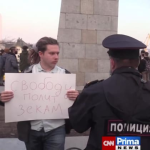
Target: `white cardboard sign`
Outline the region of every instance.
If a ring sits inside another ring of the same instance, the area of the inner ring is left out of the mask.
[[[6,81],[5,86],[5,91],[13,91],[14,93],[14,97],[11,101],[6,103],[5,106],[5,122],[15,122],[29,120],[51,119],[63,119],[68,118],[68,108],[74,103],[68,99],[66,95],[67,91],[70,90],[74,90],[76,85],[75,86],[76,80],[76,75],[74,74],[60,74],[36,73],[38,74],[20,73],[16,74],[14,73],[7,73],[9,74],[5,74]]]

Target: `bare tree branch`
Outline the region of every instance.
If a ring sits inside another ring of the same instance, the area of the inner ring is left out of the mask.
[[[12,44],[16,42],[16,39],[9,39],[5,38],[5,39],[0,40],[0,44]]]

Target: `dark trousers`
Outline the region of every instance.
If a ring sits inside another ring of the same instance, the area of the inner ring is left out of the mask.
[[[58,128],[48,132],[44,132],[43,128],[41,131],[37,131],[31,130],[30,134],[29,141],[28,143],[25,143],[27,150],[64,150],[65,138],[65,126],[62,126]]]

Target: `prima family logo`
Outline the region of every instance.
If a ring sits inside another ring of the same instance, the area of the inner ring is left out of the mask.
[[[141,142],[140,137],[136,137],[128,136],[130,137],[123,136],[119,136],[121,137],[102,137],[102,150],[129,150],[127,149],[132,150],[141,150]]]

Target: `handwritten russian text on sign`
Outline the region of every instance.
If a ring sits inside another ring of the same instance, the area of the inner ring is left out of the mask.
[[[75,88],[75,82],[76,75],[72,74],[50,74],[46,73],[30,74],[26,74],[22,73],[24,74],[6,74],[6,80],[5,91],[13,91],[14,93],[14,98],[9,102],[5,104],[5,122],[15,122],[29,120],[50,119],[59,119],[68,118],[68,107],[70,107],[71,106],[73,102],[68,99],[66,95],[67,91],[70,90],[74,90]]]

